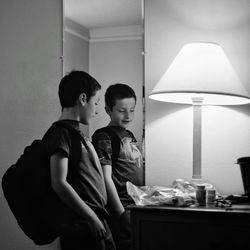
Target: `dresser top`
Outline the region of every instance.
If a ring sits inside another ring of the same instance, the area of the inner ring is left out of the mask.
[[[179,212],[184,212],[184,211],[192,213],[192,212],[209,213],[207,212],[214,213],[226,213],[224,212],[231,213],[245,213],[250,214],[250,203],[246,203],[248,204],[234,204],[230,207],[219,207],[213,206],[215,207],[198,206],[194,205],[186,207],[166,206],[154,206],[156,205],[140,206],[132,205],[127,208],[130,210],[134,210],[134,211],[138,210],[143,211],[151,211],[151,212],[155,211],[161,212],[159,211],[172,212],[170,211],[175,212],[181,211]]]

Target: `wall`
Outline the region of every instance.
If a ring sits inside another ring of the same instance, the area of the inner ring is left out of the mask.
[[[62,0],[57,0],[53,1],[47,0],[41,1],[25,0],[21,1],[17,0],[2,0],[0,11],[0,27],[1,33],[0,52],[1,56],[0,69],[0,115],[1,119],[0,126],[1,135],[0,148],[0,175],[1,177],[8,167],[16,161],[19,156],[23,151],[23,148],[36,138],[40,138],[51,123],[59,117],[60,112],[59,103],[57,95],[57,88],[62,75],[62,64],[60,60],[62,53]],[[5,200],[1,188],[0,193],[0,248],[6,250],[12,250],[23,249],[27,250],[38,249],[24,234],[18,226]],[[56,248],[57,244],[55,241],[53,248]]]
[[[205,1],[183,0],[176,1],[166,0],[151,1],[145,0],[145,70],[146,104],[146,184],[151,185],[161,185],[170,186],[175,179],[182,178],[190,181],[192,177],[192,108],[186,105],[157,102],[149,99],[148,95],[184,44],[196,41],[207,41],[219,43],[223,48],[246,89],[250,94],[250,86],[249,82],[250,76],[249,66],[250,62],[249,32],[250,26],[250,6],[249,1],[239,1],[235,0],[223,1]],[[221,106],[208,106],[203,108],[202,141],[202,173],[203,181],[213,184],[221,194],[237,193],[241,195],[244,191],[239,166],[235,164],[237,158],[250,155],[250,105],[225,107]]]
[[[99,81],[102,86],[102,94],[100,104],[98,107],[99,113],[92,121],[90,127],[90,135],[98,128],[105,126],[109,123],[109,118],[104,109],[104,94],[108,85],[116,83],[125,83],[131,86],[135,91],[138,99],[136,109],[136,114],[133,123],[130,128],[133,132],[141,145],[142,142],[143,120],[142,101],[143,71],[142,46],[143,46],[142,37],[142,30],[140,26],[126,26],[122,27],[95,29],[90,31],[91,40],[90,41],[90,73]]]
[[[64,74],[69,72],[72,70],[77,69],[87,71],[89,70],[89,30],[78,24],[65,17],[65,21],[64,44]]]
[[[90,40],[89,30],[82,26],[65,17],[64,20],[64,37],[63,41],[64,59],[64,64],[63,75],[73,70],[81,70],[89,72],[89,38]],[[87,135],[89,134],[89,130],[88,126],[81,125],[83,132]]]

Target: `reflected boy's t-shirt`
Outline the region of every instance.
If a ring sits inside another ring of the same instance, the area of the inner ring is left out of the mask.
[[[107,197],[105,185],[102,168],[95,150],[91,142],[85,137],[84,138],[87,145],[83,145],[81,141],[81,148],[78,143],[78,148],[74,147],[75,145],[75,140],[73,143],[72,132],[64,128],[57,128],[51,132],[47,141],[46,147],[48,152],[50,156],[58,152],[62,152],[65,156],[69,158],[69,163],[67,179],[69,183],[86,204],[90,206],[93,210],[102,213],[106,213],[105,207],[107,203]],[[74,127],[79,133],[83,133],[80,130],[80,123],[76,121],[64,120],[70,125]],[[75,159],[71,159],[72,156],[77,157],[76,151],[79,151],[80,148],[81,150],[78,163],[76,163]]]
[[[139,186],[143,186],[143,162],[141,153],[138,147],[138,143],[130,130],[129,132],[127,129],[117,126],[110,126],[116,134],[117,134],[121,141],[119,154],[115,162],[112,163],[112,147],[111,140],[108,134],[102,131],[97,130],[94,134],[92,138],[92,142],[95,148],[100,160],[102,166],[107,165],[112,165],[112,178],[116,187],[118,194],[123,205],[126,206],[134,203],[134,202],[127,192],[126,186],[126,182],[129,181],[135,185]]]

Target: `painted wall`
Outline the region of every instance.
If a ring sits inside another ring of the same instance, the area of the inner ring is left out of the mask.
[[[83,70],[88,72],[89,68],[89,30],[65,17],[65,21],[64,44],[64,74],[69,72],[72,70]]]
[[[108,86],[115,83],[124,83],[130,85],[134,90],[137,96],[138,101],[137,102],[135,118],[133,123],[130,128],[139,142],[142,143],[143,120],[142,101],[143,71],[143,67],[142,48],[143,44],[141,27],[118,27],[110,29],[91,30],[90,51],[90,74],[96,77],[102,86],[102,94],[100,104],[98,107],[99,113],[92,121],[90,127],[90,134],[92,135],[95,130],[101,127],[106,126],[109,122],[109,118],[104,109],[104,94]]]
[[[21,1],[17,0],[2,0],[0,11],[0,27],[1,33],[0,52],[1,56],[0,69],[0,98],[1,102],[0,113],[1,120],[0,125],[1,136],[0,147],[0,175],[1,177],[8,167],[16,161],[26,145],[30,144],[35,138],[40,138],[51,123],[58,118],[60,112],[59,103],[57,92],[58,85],[62,75],[62,64],[60,60],[62,53],[62,4],[61,0],[52,1],[48,0],[41,1],[25,0]],[[0,248],[6,250],[23,249],[28,250],[39,249],[24,234],[18,226],[3,196],[2,189],[0,189]],[[52,248],[56,248],[57,243],[55,242]]]
[[[63,75],[73,70],[81,70],[89,72],[89,30],[82,26],[65,17],[64,20],[64,31],[63,48],[64,52]],[[89,133],[89,127],[84,125],[80,125],[82,130],[87,136]]]
[[[187,105],[164,103],[151,100],[147,96],[185,43],[199,41],[217,42],[222,46],[230,61],[246,89],[250,94],[250,73],[249,69],[250,59],[249,33],[250,25],[250,6],[249,1],[239,1],[235,0],[225,1],[205,1],[183,0],[176,1],[166,0],[151,1],[145,0],[145,75],[146,97],[146,184],[151,185],[161,185],[170,186],[174,180],[179,178],[191,180],[192,176],[192,124],[193,120],[192,108]],[[239,166],[234,164],[239,157],[250,155],[250,105],[242,106],[208,106],[203,108],[202,141],[202,172],[203,180],[214,185],[220,193],[225,194],[237,193],[241,195],[244,191]]]

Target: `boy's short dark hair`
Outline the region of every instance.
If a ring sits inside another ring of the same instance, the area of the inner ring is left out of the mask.
[[[96,79],[95,79],[87,73],[83,71],[71,71],[71,72],[64,76],[61,80],[59,86],[59,96],[60,102],[62,109],[75,106],[80,95],[80,94],[85,93],[87,98],[87,103],[91,97],[95,95],[96,91],[100,90],[102,86],[98,83]]]
[[[105,105],[111,109],[111,111],[114,105],[115,107],[115,103],[117,99],[132,98],[134,98],[136,102],[136,95],[134,91],[131,87],[126,84],[119,83],[115,83],[117,84],[110,85],[107,89],[105,93]]]

